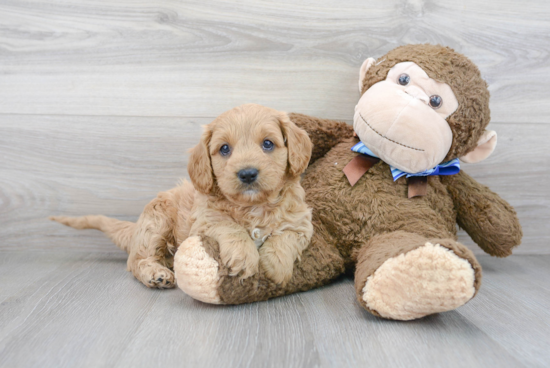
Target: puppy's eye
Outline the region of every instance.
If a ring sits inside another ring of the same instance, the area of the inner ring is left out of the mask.
[[[266,140],[263,141],[262,146],[263,150],[266,151],[272,151],[274,148],[274,143],[271,141],[266,139]]]
[[[226,156],[230,154],[231,150],[231,149],[228,144],[223,144],[225,145],[222,145],[219,151],[222,156]]]
[[[408,74],[404,73],[400,75],[398,79],[398,83],[403,86],[405,86],[409,84],[410,80],[410,76]]]
[[[437,95],[431,95],[429,101],[429,105],[434,109],[438,109],[440,106],[441,108],[442,102],[443,102],[441,97]]]

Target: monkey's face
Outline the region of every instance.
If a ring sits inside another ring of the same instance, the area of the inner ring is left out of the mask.
[[[362,96],[355,108],[354,129],[361,140],[370,150],[385,162],[406,172],[415,173],[430,169],[442,162],[450,149],[453,139],[453,134],[446,120],[458,107],[458,102],[450,86],[430,78],[423,69],[413,62],[404,62],[396,64],[389,72],[386,79],[373,85]]]

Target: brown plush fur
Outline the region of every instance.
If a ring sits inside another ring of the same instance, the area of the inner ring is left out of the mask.
[[[354,133],[348,124],[333,124],[332,121],[325,119],[320,119],[301,114],[290,113],[289,116],[292,121],[297,121],[304,126],[314,126],[318,128],[317,130],[310,130],[308,134],[310,138],[314,143],[311,158],[311,162],[314,162],[322,157],[333,147],[335,143],[343,139],[353,137]]]
[[[191,152],[188,169],[193,185],[187,182],[167,192],[160,193],[145,209],[136,224],[98,216],[87,216],[78,218],[52,217],[55,221],[80,229],[92,228],[104,231],[116,244],[129,253],[128,269],[148,287],[169,288],[175,285],[174,275],[170,269],[176,247],[189,236],[200,235],[214,239],[218,243],[221,263],[228,267],[228,274],[244,279],[257,273],[261,263],[264,275],[277,284],[285,284],[291,276],[294,263],[309,243],[312,234],[311,211],[305,204],[305,193],[299,182],[301,173],[306,169],[311,153],[311,142],[306,133],[291,122],[286,114],[262,106],[249,104],[228,111],[206,126],[200,142]],[[238,179],[237,172],[247,168],[259,169],[257,181],[246,185]],[[251,236],[255,229],[266,239],[259,251]],[[263,151],[262,144],[266,138],[275,144],[273,151]],[[223,144],[231,146],[231,153],[224,157],[218,152]]]
[[[454,176],[442,177],[442,181],[447,187],[449,194],[453,200],[457,213],[457,222],[486,253],[499,257],[506,257],[512,254],[512,249],[521,243],[523,233],[514,208],[487,187],[478,183],[466,173],[462,172]]]
[[[481,282],[481,269],[473,254],[463,245],[457,242],[457,222],[489,255],[508,256],[512,248],[520,243],[522,234],[520,224],[512,207],[497,195],[462,172],[449,177],[429,176],[426,196],[408,199],[407,179],[403,177],[394,182],[388,165],[380,160],[352,188],[342,170],[357,154],[349,150],[359,140],[352,138],[353,128],[345,123],[313,118],[298,114],[291,114],[291,119],[300,127],[306,130],[312,139],[314,158],[302,181],[308,203],[313,206],[313,223],[315,232],[310,245],[303,253],[301,262],[295,264],[293,276],[285,287],[276,286],[264,277],[262,271],[241,285],[221,267],[219,294],[224,303],[236,304],[261,300],[326,284],[346,270],[355,272],[357,296],[361,304],[372,313],[379,314],[367,307],[361,297],[362,290],[368,277],[388,259],[410,252],[430,242],[448,249],[471,265],[474,276],[473,286],[477,292]],[[402,61],[413,61],[423,68],[429,76],[450,85],[460,104],[458,109],[447,120],[453,132],[453,143],[445,160],[459,157],[473,149],[489,121],[489,113],[487,84],[480,78],[478,68],[465,57],[445,47],[426,45],[411,45],[397,48],[379,59],[379,64],[369,69],[363,82],[363,92],[375,83],[384,79],[392,66]],[[209,251],[212,257],[216,257],[217,250],[213,244]]]

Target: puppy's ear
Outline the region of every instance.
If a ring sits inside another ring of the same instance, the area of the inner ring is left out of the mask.
[[[213,190],[214,181],[209,150],[209,145],[212,134],[211,129],[207,126],[206,126],[199,143],[195,147],[191,149],[188,165],[188,172],[195,189],[204,194],[208,194]]]
[[[303,173],[306,169],[310,160],[312,152],[312,144],[310,139],[306,132],[295,125],[286,113],[281,113],[279,119],[288,150],[289,173],[294,176],[297,176]]]

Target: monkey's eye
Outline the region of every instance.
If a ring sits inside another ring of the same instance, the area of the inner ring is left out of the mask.
[[[231,149],[228,144],[223,144],[225,145],[222,145],[219,151],[222,156],[226,156],[230,154],[231,150]]]
[[[398,79],[398,83],[403,86],[405,86],[409,84],[410,80],[410,76],[408,74],[404,73],[400,75]]]
[[[271,141],[266,139],[266,140],[263,141],[262,146],[263,150],[266,151],[272,151],[274,148],[274,143]]]
[[[441,107],[442,103],[443,102],[441,97],[437,95],[432,95],[429,100],[429,104],[432,108],[437,109],[440,107]]]

